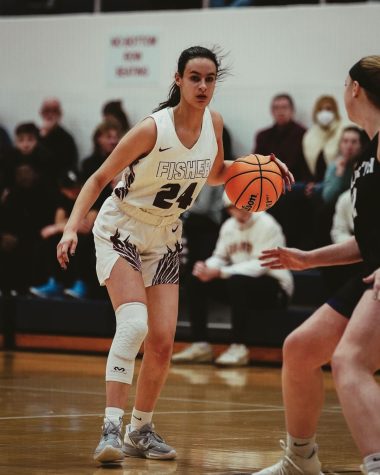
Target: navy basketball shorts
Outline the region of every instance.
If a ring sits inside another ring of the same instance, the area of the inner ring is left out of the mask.
[[[345,317],[350,318],[355,308],[366,290],[372,289],[373,285],[364,283],[362,279],[371,273],[371,272],[366,273],[360,272],[345,283],[326,303],[339,313]]]
[[[169,219],[153,215],[133,207],[128,206],[127,210],[133,212],[134,216],[127,214],[126,210],[121,208],[116,199],[111,196],[104,203],[95,222],[93,230],[96,253],[96,271],[100,285],[105,285],[105,281],[109,278],[113,267],[120,257],[126,260],[133,269],[142,274],[145,287],[161,284],[179,284],[179,257],[182,247],[181,241],[182,229],[182,221],[177,217]],[[141,220],[154,222],[154,225]]]

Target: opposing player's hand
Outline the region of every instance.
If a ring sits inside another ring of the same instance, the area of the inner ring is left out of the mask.
[[[259,257],[259,260],[263,262],[261,262],[261,266],[273,269],[303,270],[307,268],[306,259],[306,252],[298,249],[292,248],[287,248],[277,247],[277,248],[265,250],[262,253]]]
[[[380,268],[379,268],[371,274],[363,279],[365,283],[369,284],[373,283],[373,296],[374,300],[380,300]]]
[[[271,155],[270,153],[270,159],[276,163],[280,169],[281,171],[284,182],[284,188],[283,193],[285,193],[285,186],[289,192],[290,190],[291,192],[291,188],[295,181],[295,180],[293,175],[288,168],[285,163],[280,160],[272,153]]]
[[[67,266],[69,262],[69,256],[74,256],[78,241],[77,233],[73,231],[65,231],[60,241],[57,246],[57,258],[60,265],[63,269],[67,269]]]

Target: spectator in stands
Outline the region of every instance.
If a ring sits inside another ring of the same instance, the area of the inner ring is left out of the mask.
[[[11,146],[12,145],[11,140],[7,132],[4,127],[0,126],[0,164],[4,154]]]
[[[314,227],[316,218],[316,207],[309,192],[313,188],[314,184],[323,180],[328,165],[336,159],[339,151],[339,144],[344,125],[339,113],[336,100],[330,96],[321,96],[316,102],[313,109],[313,126],[303,135],[302,147],[308,170],[308,178],[296,181],[291,192],[280,199],[279,204],[272,208],[271,212],[283,227],[288,246],[295,247],[305,250],[310,249],[318,245],[315,239]]]
[[[48,183],[52,177],[54,165],[52,156],[46,148],[39,143],[40,137],[38,126],[31,122],[19,124],[16,128],[15,133],[14,147],[9,148],[4,157],[4,163],[5,183],[8,188],[14,183],[14,177],[16,168],[23,163],[28,163],[35,169],[43,180]]]
[[[105,121],[97,126],[93,134],[93,150],[92,154],[83,160],[81,168],[81,176],[83,181],[87,180],[103,163],[116,146],[120,139],[120,132],[119,125],[112,121]]]
[[[307,197],[313,200],[315,217],[314,231],[316,239],[316,245],[321,246],[331,244],[331,239],[330,234],[335,205],[339,195],[350,187],[351,178],[354,164],[362,149],[363,143],[366,139],[363,132],[357,126],[349,126],[344,129],[339,143],[339,151],[337,156],[334,161],[331,161],[327,167],[323,181],[316,183],[311,182],[307,185],[305,191]]]
[[[206,184],[198,196],[193,206],[183,216],[183,231],[186,241],[187,259],[185,275],[185,279],[190,278],[195,262],[205,259],[210,256],[215,247],[218,237],[224,214],[223,204],[222,200],[223,190],[223,186],[210,186]]]
[[[331,239],[333,243],[340,243],[346,241],[353,236],[354,232],[353,212],[351,200],[351,194],[350,190],[346,190],[345,192],[341,194],[337,201],[333,218],[333,223],[331,231]]]
[[[335,206],[336,201],[343,192],[349,188],[351,179],[354,162],[362,149],[364,139],[363,132],[357,126],[348,126],[343,129],[339,144],[338,154],[335,159],[328,164],[322,181],[308,184],[305,191],[308,196],[320,196],[323,202],[327,204],[331,204]]]
[[[192,279],[187,284],[188,307],[194,343],[181,352],[172,356],[172,362],[211,361],[213,357],[211,348],[207,341],[207,325],[208,295],[221,299],[231,307],[233,344],[225,352],[216,359],[215,363],[224,366],[240,366],[249,364],[249,352],[246,345],[249,341],[249,332],[247,332],[247,323],[250,319],[259,317],[260,310],[265,309],[284,308],[293,291],[293,280],[290,271],[278,270],[267,272],[260,264],[258,257],[267,246],[284,246],[285,241],[281,228],[271,215],[264,213],[252,213],[235,208],[224,194],[224,199],[230,218],[223,223],[215,249],[211,257],[205,261],[195,262]]]
[[[113,121],[104,121],[97,126],[93,134],[93,151],[91,155],[84,159],[81,165],[81,179],[83,183],[98,169],[114,149],[121,138],[119,125]],[[111,194],[113,187],[118,181],[117,177],[115,177],[114,181],[103,189],[96,203],[96,205],[99,209],[104,200]]]
[[[40,131],[42,144],[52,153],[54,161],[54,169],[57,180],[61,177],[65,176],[69,170],[76,171],[78,164],[78,153],[76,144],[71,134],[60,125],[63,113],[60,101],[55,98],[50,98],[43,101],[40,109],[40,113],[43,122]]]
[[[97,215],[97,210],[93,208],[82,221],[78,232],[79,236],[79,254],[73,258],[67,272],[63,273],[56,259],[56,247],[62,236],[64,228],[81,188],[79,180],[75,173],[71,171],[60,180],[60,191],[54,221],[41,229],[40,234],[42,239],[36,257],[40,266],[44,266],[44,276],[49,279],[43,285],[30,287],[30,293],[41,298],[55,297],[65,295],[75,298],[84,298],[88,296],[90,287],[96,285],[96,276],[93,270],[95,263],[95,252],[92,231],[93,224]]]
[[[6,187],[6,178],[5,161],[5,157],[11,147],[11,141],[7,132],[4,128],[0,126],[0,202],[1,204],[1,199],[4,191]]]
[[[343,129],[345,125],[342,120],[338,109],[338,105],[334,97],[325,95],[318,98],[314,106],[312,115],[313,121],[313,125],[308,129],[303,138],[303,151],[313,182],[322,181],[328,164],[335,160],[339,150],[339,144]]]
[[[25,292],[35,278],[36,269],[31,265],[41,231],[45,226],[53,221],[57,201],[57,197],[42,181],[38,171],[29,163],[19,163],[15,170],[15,178],[1,206],[0,235],[0,289],[7,292]]]
[[[302,125],[294,121],[294,117],[295,109],[293,100],[291,96],[287,94],[278,94],[272,98],[271,107],[271,112],[274,122],[272,126],[258,132],[256,136],[253,152],[264,155],[269,155],[273,153],[281,159],[291,169],[296,181],[309,179],[310,175],[303,155],[302,144],[303,137],[306,130]]]
[[[120,134],[123,135],[130,129],[130,123],[127,114],[122,107],[122,103],[119,99],[114,101],[110,101],[105,104],[102,109],[102,115],[104,121],[109,122],[115,121],[119,126],[120,130]]]

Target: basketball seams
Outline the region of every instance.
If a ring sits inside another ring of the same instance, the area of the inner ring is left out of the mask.
[[[251,170],[243,171],[242,171],[228,178],[225,183],[226,184],[231,180],[239,176],[246,174],[252,173],[256,173],[261,169],[257,170],[255,170],[249,169]],[[282,178],[282,174],[277,172],[273,170],[267,170],[265,169],[260,171],[265,171],[265,173],[271,173],[276,175]],[[254,164],[249,164],[252,165]]]
[[[279,198],[282,192],[283,186],[283,176],[276,163],[271,160],[263,161],[263,156],[255,154],[249,156],[238,158],[231,166],[225,182],[225,189],[230,199],[238,209],[245,209],[251,212],[257,212],[273,206]],[[267,184],[269,182],[271,186]]]
[[[236,207],[237,205],[237,204],[241,197],[246,191],[255,181],[260,179],[260,177],[257,177],[255,178],[249,182],[248,183],[243,190],[234,203]]]

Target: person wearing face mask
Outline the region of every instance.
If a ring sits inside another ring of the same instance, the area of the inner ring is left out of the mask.
[[[338,153],[339,145],[340,140],[344,126],[349,124],[344,124],[340,116],[336,100],[331,96],[325,95],[318,98],[314,106],[312,117],[313,117],[313,124],[304,135],[302,144],[304,156],[311,175],[314,182],[322,181],[326,169],[328,164],[335,160]]]
[[[302,137],[302,149],[308,172],[308,178],[296,182],[292,193],[288,194],[271,212],[282,227],[289,247],[296,247],[304,250],[313,248],[318,244],[314,230],[317,208],[312,191],[316,184],[323,181],[327,167],[336,160],[339,152],[339,145],[343,130],[347,124],[341,119],[336,100],[331,96],[324,95],[318,98],[313,108],[313,124]],[[299,223],[304,224],[300,228]]]

